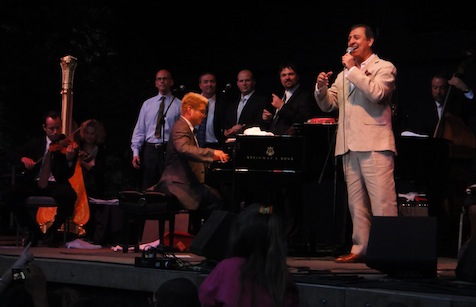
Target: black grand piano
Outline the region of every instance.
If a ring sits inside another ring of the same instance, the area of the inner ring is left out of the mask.
[[[243,191],[251,192],[254,201],[272,203],[273,193],[281,187],[298,187],[301,191],[304,203],[302,232],[304,237],[312,243],[332,244],[336,241],[342,242],[344,239],[346,211],[346,196],[343,186],[342,169],[336,171],[338,165],[334,157],[334,145],[336,125],[308,124],[295,124],[293,134],[289,135],[266,136],[258,135],[239,135],[232,142],[228,143],[224,150],[230,154],[230,161],[226,163],[213,163],[209,174],[218,182],[230,201],[233,211],[238,210],[243,200]]]
[[[244,184],[253,186],[257,184],[262,187],[269,185],[284,184],[289,185],[298,184],[304,181],[332,176],[334,171],[333,153],[333,143],[335,132],[335,125],[320,125],[304,123],[294,125],[294,133],[287,135],[239,135],[225,146],[224,150],[230,154],[230,161],[226,163],[214,163],[211,168],[212,174],[220,176],[223,180],[240,185]]]

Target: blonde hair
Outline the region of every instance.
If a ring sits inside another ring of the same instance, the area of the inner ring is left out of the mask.
[[[186,111],[188,107],[196,109],[200,108],[201,105],[207,106],[208,102],[208,99],[200,94],[192,92],[188,92],[190,93],[185,94],[182,99],[181,110],[183,114]]]
[[[95,119],[90,119],[85,121],[81,124],[81,128],[79,132],[81,140],[84,140],[84,131],[86,127],[92,127],[94,130],[96,134],[96,143],[99,144],[103,144],[105,139],[105,132],[104,127],[102,123]]]

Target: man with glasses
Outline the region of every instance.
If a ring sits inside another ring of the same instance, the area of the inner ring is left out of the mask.
[[[161,69],[156,73],[155,80],[155,86],[158,90],[158,94],[150,98],[143,102],[131,139],[131,147],[133,154],[132,163],[133,167],[142,171],[142,182],[141,189],[146,189],[157,183],[164,169],[166,145],[170,135],[170,131],[174,123],[180,116],[180,110],[181,100],[173,95],[171,89],[174,83],[170,70],[165,69]]]

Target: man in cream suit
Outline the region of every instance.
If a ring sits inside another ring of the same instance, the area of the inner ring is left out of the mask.
[[[392,125],[391,105],[392,95],[396,86],[396,68],[392,63],[379,58],[371,49],[375,39],[373,30],[367,25],[359,24],[351,27],[348,39],[348,50],[342,57],[343,71],[339,73],[330,87],[328,82],[333,72],[322,72],[318,74],[314,95],[319,106],[323,111],[328,112],[339,109],[338,127],[336,141],[335,156],[342,156],[342,160],[348,195],[348,204],[353,226],[352,240],[353,244],[349,254],[338,257],[334,260],[341,263],[364,262],[367,248],[372,216],[398,216],[394,174],[394,157],[396,153],[396,148]]]

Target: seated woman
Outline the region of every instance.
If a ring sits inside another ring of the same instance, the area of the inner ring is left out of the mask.
[[[84,183],[88,198],[102,199],[105,198],[106,182],[105,178],[106,168],[106,159],[104,142],[106,136],[104,127],[102,123],[95,119],[90,119],[82,122],[79,133],[79,146],[78,159],[82,169]],[[89,208],[91,217],[84,227],[88,238],[95,244],[103,244],[106,239],[106,233],[111,233],[121,228],[122,222],[112,209],[108,208],[102,208],[105,206],[96,205],[89,202]],[[111,223],[110,219],[114,220]]]
[[[106,158],[104,150],[105,131],[102,123],[94,119],[89,119],[81,124],[79,147],[79,161],[83,171],[83,176],[88,197],[101,198],[104,196],[105,184],[105,180]]]

